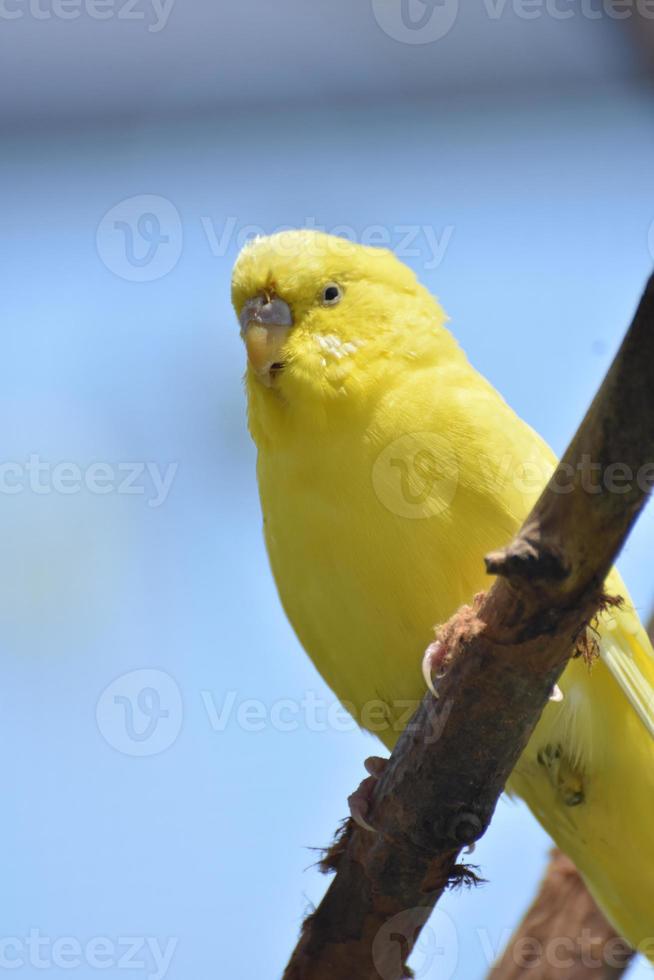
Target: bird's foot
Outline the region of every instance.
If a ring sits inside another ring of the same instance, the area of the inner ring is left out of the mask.
[[[585,802],[585,786],[584,775],[581,769],[568,758],[561,745],[546,744],[537,756],[538,763],[544,767],[553,788],[566,807],[575,807]]]
[[[444,642],[435,639],[427,648],[423,657],[422,664],[422,672],[425,683],[427,687],[435,698],[438,699],[439,695],[434,683],[434,677],[439,678],[443,676],[445,672],[445,665],[448,654],[448,649]]]
[[[374,832],[375,829],[366,819],[371,807],[372,797],[375,785],[385,770],[388,760],[381,757],[371,756],[365,760],[364,765],[366,770],[369,774],[360,784],[356,791],[348,797],[348,805],[352,819],[363,829]]]

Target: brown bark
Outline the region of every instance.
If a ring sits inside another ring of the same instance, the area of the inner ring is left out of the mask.
[[[633,950],[617,935],[595,903],[573,863],[565,854],[555,850],[538,894],[500,959],[490,971],[487,980],[553,980],[615,980],[624,975],[634,956]]]
[[[470,877],[458,862],[461,849],[477,840],[486,830],[506,781],[525,746],[554,685],[602,603],[603,581],[647,497],[647,487],[635,476],[654,456],[654,276],[649,282],[634,321],[601,388],[557,470],[517,537],[506,549],[487,558],[487,569],[497,577],[488,592],[460,611],[439,633],[448,651],[446,670],[438,682],[439,699],[427,694],[400,739],[375,790],[368,818],[376,832],[365,831],[348,822],[340,845],[331,852],[337,873],[318,908],[304,923],[300,940],[285,972],[285,980],[399,980],[406,975],[406,961],[425,922],[448,883]],[[604,478],[612,463],[630,468],[634,477],[626,493],[609,493]],[[588,494],[583,476],[585,459],[593,462],[603,492]],[[561,484],[573,485],[573,492],[561,493]]]

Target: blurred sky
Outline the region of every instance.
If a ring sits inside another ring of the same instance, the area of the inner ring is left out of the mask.
[[[380,76],[380,98],[357,99],[357,71],[332,91],[326,81],[315,98],[267,99],[266,72],[241,106],[234,78],[230,100],[206,81],[202,100],[191,63],[177,63],[175,89],[193,90],[166,120],[164,100],[135,93],[142,114],[103,87],[105,115],[93,112],[93,70],[86,47],[56,86],[55,55],[38,67],[42,26],[25,15],[11,44],[12,23],[2,23],[2,42],[22,66],[4,121],[1,168],[3,247],[1,398],[4,421],[1,527],[6,559],[0,570],[2,767],[0,966],[23,978],[42,974],[123,977],[130,954],[143,977],[261,979],[279,977],[304,915],[326,887],[311,849],[328,843],[376,743],[346,723],[285,621],[267,565],[242,393],[243,353],[229,302],[229,278],[240,241],[252,230],[311,223],[360,236],[380,225],[395,248],[414,229],[408,262],[451,312],[453,329],[474,362],[558,451],[565,447],[620,341],[652,263],[654,206],[651,177],[654,140],[650,92],[627,57],[628,43],[615,23],[576,20],[567,30],[567,56],[548,68],[550,20],[521,24],[520,63],[534,61],[524,86],[513,75],[494,85],[492,56],[472,85],[419,87],[441,55],[456,63],[468,36],[456,32],[420,49],[418,74],[394,98]],[[478,980],[530,899],[544,864],[549,841],[521,805],[504,802],[474,857],[489,883],[471,893],[447,895],[415,959],[417,977]],[[650,508],[638,524],[620,564],[644,617],[654,596],[651,550],[654,516]],[[388,40],[369,10],[367,27],[353,12],[363,55],[379,65]],[[410,61],[411,45],[392,41],[391,74]],[[345,4],[337,5],[332,42],[347,44]],[[53,25],[73,47],[77,21]],[[116,88],[121,89],[121,49],[108,47],[102,56],[116,55]],[[174,53],[176,8],[162,37]],[[268,53],[272,89],[279,49],[271,42]],[[249,63],[245,40],[230,63]],[[476,33],[469,51],[485,50]],[[642,963],[632,977],[652,975]]]

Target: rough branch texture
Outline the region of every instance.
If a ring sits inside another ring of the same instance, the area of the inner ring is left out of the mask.
[[[300,940],[285,973],[286,980],[398,980],[407,975],[404,966],[422,926],[449,881],[460,879],[459,851],[485,833],[506,780],[525,746],[556,682],[586,625],[593,620],[602,599],[602,582],[647,497],[636,480],[627,494],[587,494],[577,467],[587,454],[603,471],[614,462],[628,465],[634,473],[654,458],[654,276],[614,363],[554,476],[511,546],[488,558],[488,569],[498,576],[487,594],[455,616],[440,634],[450,653],[450,663],[439,685],[439,700],[427,695],[400,739],[377,786],[368,819],[378,832],[366,832],[348,822],[340,848],[333,850],[337,873],[319,907],[305,922]],[[569,484],[573,472],[574,492],[556,492],[559,478]]]
[[[594,902],[572,861],[560,851],[555,851],[538,894],[501,958],[489,973],[488,980],[553,980],[615,980],[624,975],[634,956],[633,950],[616,934]]]

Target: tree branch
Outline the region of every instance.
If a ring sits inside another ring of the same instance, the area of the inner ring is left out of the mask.
[[[625,974],[635,953],[609,924],[591,896],[572,861],[560,851],[555,850],[538,893],[522,922],[510,940],[504,953],[488,974],[488,980],[517,980],[527,977],[531,980],[583,980],[615,980]]]
[[[581,876],[571,860],[560,851],[554,850],[539,892],[508,943],[504,952],[488,974],[488,980],[517,980],[526,975],[532,980],[549,980],[552,972],[551,958],[540,956],[534,963],[524,954],[534,940],[540,950],[549,950],[559,957],[562,950],[566,964],[556,970],[557,980],[581,980],[592,977],[596,980],[616,980],[626,972],[635,954],[608,922],[590,894]],[[648,634],[654,641],[654,612],[648,623]]]
[[[477,840],[486,830],[506,781],[528,741],[556,681],[603,600],[602,583],[649,493],[641,468],[654,458],[654,276],[649,282],[627,336],[603,384],[557,470],[512,544],[487,559],[488,570],[498,576],[488,592],[457,614],[438,634],[448,654],[437,700],[427,694],[397,744],[376,788],[368,818],[376,832],[366,832],[348,820],[341,841],[331,854],[337,873],[319,907],[304,923],[300,940],[285,972],[285,980],[399,980],[406,975],[406,961],[427,918],[448,883],[466,879],[466,871],[457,862],[461,849]],[[603,489],[609,467],[619,463],[633,474],[628,492],[589,494],[584,487],[584,464],[590,459]],[[562,483],[574,490],[561,493]]]

